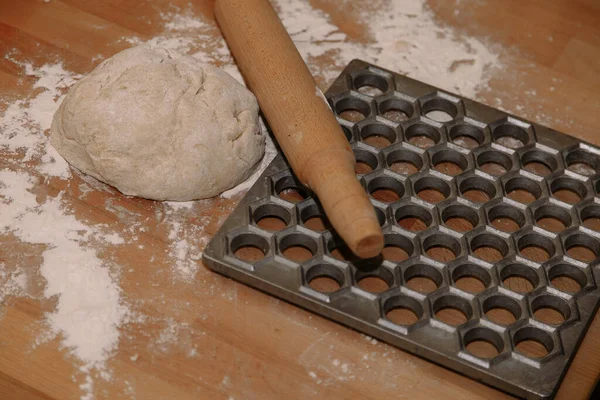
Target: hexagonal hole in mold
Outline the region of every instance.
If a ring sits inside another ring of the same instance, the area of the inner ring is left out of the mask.
[[[393,97],[384,100],[378,103],[378,107],[379,115],[386,119],[395,123],[403,122],[411,118],[414,113],[414,108],[412,104],[406,100],[397,97]]]
[[[267,203],[259,206],[254,209],[252,215],[254,221],[261,229],[272,232],[279,231],[287,227],[291,220],[291,215],[288,209],[280,205],[272,203]]]
[[[424,294],[428,294],[433,292],[443,285],[443,277],[441,272],[436,268],[430,265],[422,263],[416,263],[405,268],[403,273],[404,285],[414,291]]]
[[[547,261],[555,255],[557,250],[553,240],[539,233],[531,232],[520,237],[517,241],[517,247],[520,254],[524,257],[530,260],[538,263],[542,263]]]
[[[465,123],[461,123],[454,126],[450,129],[448,134],[451,141],[455,144],[468,149],[473,149],[483,144],[485,140],[485,136],[483,130],[471,124]]]
[[[564,208],[556,204],[548,203],[535,209],[533,214],[537,225],[541,228],[554,233],[560,233],[572,224],[572,218],[569,212]]]
[[[394,277],[392,272],[388,269],[384,267],[380,267],[373,270],[367,271],[356,269],[355,274],[355,279],[357,286],[366,291],[373,293],[380,293],[385,291],[394,285]]]
[[[284,200],[288,201],[292,203],[297,203],[309,197],[309,194],[307,190],[296,178],[291,175],[283,175],[276,180],[274,184],[274,189],[277,196]]]
[[[548,294],[542,294],[531,300],[530,304],[531,310],[535,319],[543,323],[550,325],[560,325],[570,318],[571,314],[571,310],[568,303],[562,298]]]
[[[408,231],[415,232],[420,232],[430,227],[433,223],[433,216],[431,211],[419,205],[411,203],[400,205],[395,211],[394,216],[399,226]]]
[[[451,101],[447,99],[440,97],[435,97],[424,102],[421,106],[421,113],[426,117],[437,122],[441,122],[442,123],[451,121],[458,116],[458,107]]]
[[[473,230],[479,223],[479,214],[472,208],[462,204],[451,204],[443,209],[441,212],[441,216],[442,220],[447,227],[461,233],[467,232]]]
[[[318,252],[318,245],[314,238],[300,232],[292,232],[283,235],[278,238],[278,245],[280,253],[286,258],[292,261],[299,262],[301,263],[310,259]]]
[[[356,161],[355,170],[355,174],[367,174],[378,168],[379,161],[376,154],[366,150],[358,148],[353,149]]]
[[[541,197],[543,193],[540,183],[526,177],[519,175],[506,180],[504,183],[504,189],[507,197],[524,204],[529,204],[535,201]]]
[[[600,255],[600,243],[598,240],[579,231],[575,231],[568,235],[564,239],[564,244],[565,250],[570,257],[583,262],[591,262],[596,260]]]
[[[240,233],[230,240],[230,249],[234,256],[240,260],[250,263],[254,263],[263,259],[269,251],[269,242],[263,237],[253,233]]]
[[[403,197],[405,193],[404,185],[399,181],[390,176],[383,175],[367,179],[367,190],[372,197],[377,200],[384,203],[392,203]]]
[[[358,122],[363,120],[369,116],[371,112],[370,105],[365,101],[353,96],[349,96],[342,99],[338,100],[335,104],[334,108],[337,115],[341,118],[350,122]]]
[[[378,149],[382,149],[389,146],[397,140],[397,135],[395,129],[390,126],[378,122],[374,122],[363,126],[360,129],[360,140],[364,143]]]
[[[516,351],[528,358],[535,359],[540,359],[551,353],[554,348],[554,343],[550,334],[538,328],[530,326],[525,326],[515,331],[512,336]]]
[[[438,129],[431,125],[421,122],[417,122],[405,128],[404,132],[405,140],[409,143],[417,147],[426,149],[431,147],[439,143],[441,139],[441,135]]]
[[[307,271],[305,275],[307,285],[312,288],[312,289],[322,293],[333,293],[339,291],[345,284],[345,275],[341,270],[333,265],[324,263],[311,266]]]
[[[473,293],[478,293],[487,289],[492,283],[490,272],[481,266],[468,262],[456,266],[452,268],[451,277],[454,286],[466,292]]]
[[[409,326],[413,325],[423,317],[424,313],[423,307],[419,301],[409,296],[400,294],[389,298],[383,303],[383,311],[386,318],[387,319],[397,325],[404,326]]]
[[[454,176],[458,175],[465,171],[468,167],[468,160],[465,155],[455,150],[445,148],[443,149],[439,149],[432,154],[431,159],[434,169],[447,175]]]
[[[553,197],[563,202],[570,204],[576,204],[582,201],[582,199],[586,197],[587,193],[587,189],[585,184],[575,179],[563,176],[552,180],[550,183],[550,189]]]
[[[487,360],[497,357],[502,351],[504,347],[504,342],[500,334],[488,328],[480,327],[476,327],[467,331],[462,338],[465,349],[470,353],[476,357]]]
[[[413,255],[415,251],[415,247],[411,239],[398,234],[386,233],[384,236],[384,248],[382,251],[381,255],[383,259],[395,263],[404,261]]]
[[[479,169],[493,176],[497,176],[498,177],[503,175],[513,167],[513,161],[508,155],[500,151],[491,149],[479,153],[476,158],[476,162]]]
[[[488,219],[493,227],[502,231],[510,233],[517,231],[525,225],[527,221],[524,212],[518,208],[505,203],[501,203],[490,207],[487,211]]]
[[[436,319],[448,325],[455,327],[459,326],[467,322],[473,316],[473,310],[469,301],[456,295],[450,294],[445,294],[433,301],[432,310]]]
[[[597,232],[600,232],[600,204],[592,203],[582,208],[579,213],[582,223],[584,226]]]
[[[509,246],[506,241],[506,240],[496,235],[487,232],[483,232],[476,235],[470,239],[470,248],[473,255],[482,260],[489,263],[494,263],[500,261],[506,257],[509,251]]]
[[[480,176],[473,175],[461,180],[459,184],[459,192],[461,196],[475,203],[486,203],[497,195],[497,190],[493,182]]]
[[[525,170],[540,176],[545,177],[558,169],[558,161],[554,155],[539,149],[532,149],[520,155],[521,164]]]
[[[414,192],[422,199],[430,203],[435,204],[440,202],[451,196],[452,192],[450,184],[442,179],[432,176],[424,176],[417,179],[413,184]]]
[[[379,96],[383,94],[389,90],[390,86],[388,80],[384,77],[380,75],[368,72],[364,72],[359,74],[354,77],[353,82],[354,88],[360,93],[367,96],[374,97]]]
[[[440,262],[447,262],[456,259],[461,253],[461,245],[459,241],[450,235],[439,232],[435,232],[423,240],[423,248],[427,256]]]
[[[508,123],[503,123],[495,127],[492,132],[492,139],[498,144],[511,149],[517,149],[529,144],[529,133],[523,128],[514,124],[506,122]]]
[[[304,203],[302,207],[299,211],[300,219],[305,227],[314,231],[318,232],[322,232],[327,230],[331,230],[332,228],[324,212],[320,206],[315,202],[311,200],[308,205]]]
[[[494,294],[482,301],[482,310],[486,318],[490,321],[498,325],[506,326],[510,326],[520,318],[522,314],[522,310],[520,304],[514,299],[505,295],[499,294]]]
[[[394,150],[387,154],[386,159],[389,169],[399,174],[406,175],[411,175],[420,171],[423,167],[423,161],[422,156],[410,150],[404,148],[400,148]]]
[[[566,152],[565,161],[568,169],[578,174],[589,177],[598,174],[600,171],[600,158],[598,155],[581,148],[577,148]]]
[[[579,268],[570,264],[564,263],[560,263],[549,268],[547,274],[551,285],[555,288],[566,293],[575,294],[579,292],[582,288],[586,287],[588,283],[588,279],[585,273]]]
[[[528,293],[537,288],[540,283],[540,280],[539,276],[533,268],[523,264],[515,263],[514,263],[503,266],[500,270],[500,279],[504,287],[516,293]]]

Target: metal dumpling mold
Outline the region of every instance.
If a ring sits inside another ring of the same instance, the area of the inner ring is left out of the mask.
[[[553,398],[597,309],[600,296],[600,194],[600,149],[564,134],[355,59],[343,72],[325,94],[357,158],[356,176],[368,191],[384,232],[385,248],[381,256],[368,260],[356,259],[329,225],[317,198],[297,180],[281,155],[277,157],[243,199],[206,248],[202,259],[208,268],[516,396],[532,399]]]

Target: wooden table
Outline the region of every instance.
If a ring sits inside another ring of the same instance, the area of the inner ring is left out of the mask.
[[[503,398],[508,396],[437,366],[212,273],[200,266],[194,282],[173,279],[168,261],[169,231],[160,217],[163,204],[125,197],[113,191],[92,189],[89,193],[81,193],[82,178],[75,174],[71,180],[50,179],[40,183],[36,189],[47,197],[65,191],[67,204],[78,218],[93,224],[104,223],[125,236],[132,223],[148,228],[138,234],[138,241],[103,250],[101,255],[122,266],[119,281],[125,301],[147,319],[124,324],[118,350],[108,363],[114,377],[111,381],[96,380],[95,398],[183,399],[202,398],[264,399],[327,398]],[[600,108],[600,3],[596,0],[554,0],[456,1],[430,0],[430,4],[440,20],[473,35],[488,36],[512,52],[507,67],[490,81],[495,93],[483,94],[483,100],[493,105],[500,103],[509,110],[600,145],[598,118]],[[94,2],[83,0],[19,0],[0,0],[0,55],[17,48],[10,59],[0,58],[0,91],[5,99],[19,99],[31,94],[34,80],[23,77],[22,69],[12,59],[29,61],[38,67],[46,62],[62,60],[66,69],[84,74],[105,58],[129,46],[119,38],[136,35],[146,40],[161,31],[161,12],[172,10],[167,1],[109,0]],[[57,339],[33,348],[43,314],[54,310],[55,300],[41,297],[44,283],[40,277],[29,298],[7,298],[0,311],[0,399],[79,399],[81,378]],[[596,318],[559,392],[558,399],[586,398],[600,372],[600,318]],[[204,220],[203,236],[197,236],[200,248],[233,208],[239,198],[198,202],[193,208],[180,210],[170,216],[183,223],[183,234],[189,234]],[[356,1],[346,8],[341,0],[311,0],[312,5],[331,15],[332,21],[353,39],[368,42],[360,17],[360,9],[374,3],[367,0]],[[17,263],[14,253],[27,257],[33,268],[40,263],[41,248],[2,237],[0,252],[5,263]],[[195,12],[212,19],[211,2],[196,0],[190,6]],[[173,341],[158,340],[172,326]],[[184,8],[189,6],[186,0],[171,1]],[[524,90],[537,92],[536,96],[524,96]],[[517,110],[516,98],[526,111]]]

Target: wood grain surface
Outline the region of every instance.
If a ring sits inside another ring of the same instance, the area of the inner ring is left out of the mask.
[[[76,173],[71,180],[47,179],[39,182],[34,191],[42,199],[63,193],[67,208],[86,224],[108,224],[112,230],[131,239],[130,225],[143,226],[132,243],[102,249],[100,256],[120,266],[119,281],[125,301],[146,318],[124,324],[118,350],[108,363],[114,379],[96,379],[95,396],[99,399],[135,398],[152,399],[232,398],[237,399],[348,398],[456,398],[501,399],[509,396],[440,367],[222,277],[200,267],[193,283],[172,279],[167,257],[169,239],[161,203],[125,197],[111,189],[91,187],[91,191],[81,191],[87,183]],[[468,34],[487,37],[507,49],[506,67],[492,78],[490,91],[480,95],[484,101],[600,145],[598,118],[600,107],[600,3],[596,0],[465,0],[459,1],[429,0],[429,4],[440,21]],[[161,14],[181,6],[212,21],[211,1],[75,0],[0,0],[0,92],[5,100],[31,97],[35,78],[25,76],[17,61],[27,61],[38,67],[49,62],[63,61],[64,68],[84,75],[102,60],[131,45],[121,38],[135,36],[145,40],[163,32]],[[0,399],[79,399],[83,375],[77,373],[78,363],[61,347],[59,338],[34,346],[41,333],[44,313],[54,311],[56,300],[42,297],[44,282],[38,271],[44,246],[22,243],[12,235],[0,235],[0,255],[7,268],[27,259],[31,283],[29,297],[6,298],[0,309]],[[587,399],[600,371],[600,318],[595,319],[558,394],[559,399]],[[323,11],[351,39],[372,45],[367,28],[360,19],[363,9],[376,6],[378,1],[311,0],[312,6]],[[191,209],[178,210],[176,217],[183,222],[182,232],[192,232],[201,222],[208,236],[213,235],[240,198],[220,199],[199,202]],[[174,341],[162,342],[158,339],[173,326],[177,327]],[[418,290],[430,290],[430,281],[413,282]],[[515,289],[526,290],[526,281],[509,282]],[[466,282],[466,288],[477,289],[478,282]],[[215,25],[209,33],[218,38],[219,32]],[[449,322],[461,316],[447,315]],[[493,251],[481,256],[493,258]],[[324,86],[324,78],[315,77]]]

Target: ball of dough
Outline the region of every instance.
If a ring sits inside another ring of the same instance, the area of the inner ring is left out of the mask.
[[[142,45],[121,52],[100,64],[96,69],[73,86],[55,114],[51,128],[50,141],[59,153],[75,168],[115,187],[124,194],[158,200],[184,201],[212,197],[244,181],[250,174],[264,153],[264,137],[258,123],[258,104],[252,93],[221,69],[169,50]]]

